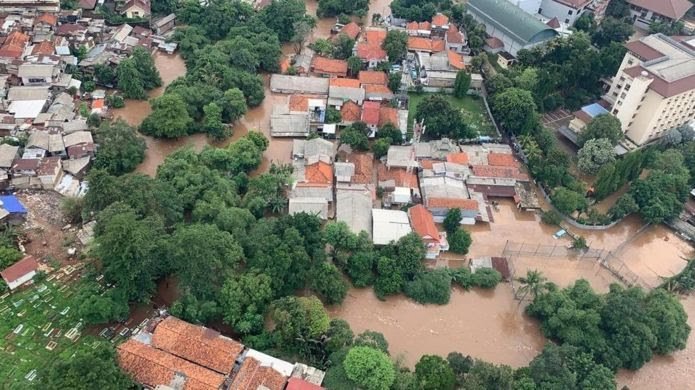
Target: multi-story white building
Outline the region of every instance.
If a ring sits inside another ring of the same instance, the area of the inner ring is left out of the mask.
[[[570,26],[576,21],[593,2],[593,0],[542,0],[538,13],[550,19],[557,18],[560,22]]]
[[[661,137],[666,131],[680,126],[695,118],[695,38],[688,41],[677,41],[662,34],[654,34],[626,44],[628,50],[613,81],[608,93],[603,97],[612,105],[610,112],[619,119],[626,137],[637,145],[642,145]]]

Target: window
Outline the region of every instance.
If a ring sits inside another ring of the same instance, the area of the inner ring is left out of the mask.
[[[564,23],[565,22],[567,25],[569,23],[569,19],[565,19]]]
[[[625,91],[629,91],[631,86],[630,84],[626,84],[625,87]]]
[[[620,100],[618,100],[616,104],[619,106],[621,106],[622,105],[622,101]]]
[[[615,115],[617,115],[619,111],[618,109],[615,109],[611,112]]]
[[[568,15],[571,15],[569,16],[573,15],[573,10],[569,10],[568,13]]]
[[[624,99],[626,97],[626,93],[624,92],[621,94],[621,98]]]
[[[539,8],[538,13],[538,14],[542,14],[542,8]]]

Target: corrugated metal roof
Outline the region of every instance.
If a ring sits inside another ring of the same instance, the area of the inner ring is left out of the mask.
[[[543,32],[548,32],[548,34],[557,35],[556,32],[515,5],[505,0],[469,0],[467,6],[468,11],[474,13],[488,24],[499,30],[503,31],[509,36],[517,39],[521,42],[526,43],[532,42],[535,36]]]

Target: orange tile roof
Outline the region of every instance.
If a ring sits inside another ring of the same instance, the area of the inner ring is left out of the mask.
[[[246,357],[239,371],[235,376],[228,390],[255,390],[263,388],[269,390],[283,390],[288,379],[277,371],[270,367],[261,365],[259,361],[251,357]]]
[[[370,125],[375,125],[375,126],[379,124],[380,110],[380,103],[372,101],[367,101],[363,103],[361,120],[366,123]]]
[[[359,184],[373,184],[373,174],[374,156],[370,153],[352,153],[347,157],[347,161],[354,164],[355,169],[352,179],[352,183]]]
[[[158,324],[153,334],[152,345],[155,347],[215,371],[225,374],[230,373],[238,355],[242,352],[244,346],[236,341],[220,335],[219,332],[200,326],[196,326],[171,316]]]
[[[418,23],[415,21],[411,21],[406,24],[406,30],[417,30],[418,28]]]
[[[439,232],[436,226],[431,213],[421,204],[415,206],[408,209],[412,228],[422,238],[438,242],[440,237]]]
[[[92,108],[95,109],[100,109],[104,107],[104,99],[96,99],[92,101]]]
[[[397,127],[398,127],[398,110],[395,108],[385,106],[381,106],[379,112],[379,121],[378,126],[381,127],[389,123]]]
[[[465,68],[465,65],[462,57],[461,54],[457,53],[452,50],[448,50],[448,59],[450,66],[456,69],[461,70]]]
[[[409,22],[406,26],[406,30],[412,30],[410,31],[419,30],[427,30],[427,31],[431,30],[431,24],[427,21],[422,22],[418,23],[419,22],[411,21],[413,22]]]
[[[341,110],[341,115],[342,121],[347,122],[355,122],[361,119],[361,107],[351,100],[348,100],[342,105]]]
[[[469,156],[464,152],[457,152],[453,153],[449,153],[446,157],[448,163],[449,162],[464,165],[468,165],[469,160]]]
[[[361,30],[361,28],[354,22],[350,22],[350,23],[346,25],[341,29],[340,33],[343,34],[347,35],[349,37],[354,40],[359,34]]]
[[[432,24],[438,26],[444,26],[448,24],[449,20],[447,16],[440,13],[437,13],[432,19]]]
[[[390,89],[385,85],[373,84],[369,84],[364,86],[365,92],[367,94],[388,94],[392,93]]]
[[[431,23],[428,21],[424,21],[419,23],[418,28],[420,30],[431,30]]]
[[[333,78],[329,80],[329,85],[334,87],[338,87],[359,88],[360,86],[360,80],[355,79],[343,78]]]
[[[432,47],[432,40],[428,38],[418,37],[409,37],[408,39],[407,46],[408,50],[431,51]]]
[[[478,202],[472,199],[456,198],[444,198],[432,197],[427,199],[427,207],[434,208],[457,208],[465,210],[478,210]]]
[[[305,166],[305,184],[323,186],[332,185],[333,181],[333,173],[332,166],[328,163],[321,161]]]
[[[53,55],[55,52],[55,47],[53,43],[49,41],[43,41],[33,46],[32,50],[32,54],[35,55]]]
[[[377,171],[378,182],[382,182],[390,180],[394,180],[396,186],[401,187],[415,188],[416,190],[418,187],[417,176],[411,172],[410,173],[404,168],[395,168],[387,169],[385,165],[379,164]]]
[[[488,157],[488,165],[492,166],[513,167],[519,167],[519,164],[513,156],[512,154],[500,153],[490,152],[487,157]]]
[[[54,26],[57,24],[58,19],[56,15],[44,13],[36,19],[37,22],[41,22],[49,25]]]
[[[347,61],[343,60],[331,59],[319,56],[315,56],[312,61],[312,67],[314,72],[321,73],[336,75],[346,75],[348,66]]]
[[[358,75],[359,81],[363,85],[367,84],[371,84],[386,85],[388,80],[388,77],[385,72],[379,71],[360,71]]]
[[[435,53],[444,51],[446,49],[446,45],[444,40],[442,39],[433,39],[432,42],[432,52]]]
[[[291,95],[289,99],[289,106],[290,112],[308,112],[308,97],[303,95]]]
[[[362,42],[357,45],[357,56],[363,60],[383,60],[387,58],[386,52],[381,48],[381,44],[373,44],[365,42]]]
[[[300,378],[295,377],[291,377],[288,381],[287,386],[284,390],[324,390],[324,388],[320,386],[306,381]]]
[[[374,29],[372,30],[367,30],[365,34],[367,43],[368,42],[373,43],[381,45],[385,39],[387,35],[387,31],[383,29]]]
[[[132,339],[130,339],[118,347],[118,360],[120,367],[138,382],[151,387],[159,385],[168,385],[178,372],[186,376],[185,390],[218,390],[225,380],[224,376],[220,374],[163,351],[141,343]]]
[[[22,33],[18,31],[14,31],[8,35],[9,36],[5,39],[4,43],[0,49],[0,57],[19,58],[23,53],[25,47],[29,39],[27,35]]]
[[[435,162],[436,161],[432,160],[426,159],[428,160],[422,160],[420,161],[420,165],[422,169],[432,169]]]
[[[487,177],[506,178],[510,178],[520,180],[529,180],[528,175],[521,172],[518,168],[514,167],[491,166],[489,165],[477,165],[471,167],[474,176]]]
[[[456,26],[452,24],[447,32],[446,36],[449,43],[454,43],[458,44],[464,42],[464,35],[460,32]]]

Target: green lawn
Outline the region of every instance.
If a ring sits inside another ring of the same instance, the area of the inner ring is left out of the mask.
[[[463,98],[457,98],[452,95],[445,95],[452,105],[460,109],[464,118],[464,122],[480,136],[489,136],[496,137],[497,135],[494,127],[487,114],[482,98],[469,95]],[[409,93],[409,107],[408,105],[409,116],[408,131],[411,132],[418,104],[431,94],[426,93],[420,94]]]
[[[39,368],[47,365],[57,359],[68,360],[79,346],[87,344],[92,346],[107,341],[81,335],[84,327],[77,315],[75,306],[71,299],[76,293],[78,282],[62,282],[55,279],[44,281],[21,291],[0,299],[0,373],[0,389],[23,389],[28,387],[29,383],[26,377]],[[73,333],[77,335],[73,339],[69,338]]]

